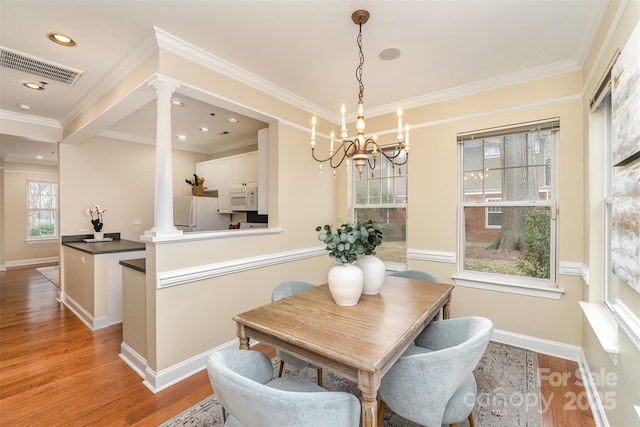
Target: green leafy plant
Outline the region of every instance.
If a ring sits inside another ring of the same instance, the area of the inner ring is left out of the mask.
[[[374,255],[376,254],[375,250],[380,244],[381,246],[384,235],[382,229],[382,225],[370,219],[368,220],[357,224],[356,228],[360,230],[362,240],[365,246],[365,251],[364,255]]]
[[[86,210],[86,214],[92,219],[90,221],[93,226],[95,232],[100,232],[104,225],[102,221],[103,215],[106,210],[95,204]]]
[[[550,211],[546,210],[534,210],[525,216],[526,224],[524,232],[520,236],[522,248],[521,259],[518,264],[518,268],[529,276],[537,278],[550,279]]]
[[[205,182],[204,178],[198,177],[198,175],[194,173],[193,175],[194,179],[193,180],[189,179],[185,179],[185,182],[193,187],[197,187],[203,184],[204,180]]]
[[[317,226],[316,231],[320,233],[316,237],[326,244],[326,250],[329,251],[329,256],[340,263],[346,263],[350,264],[356,261],[367,251],[366,240],[363,236],[360,227],[355,227],[350,222],[346,222],[337,227],[335,234],[331,225]]]

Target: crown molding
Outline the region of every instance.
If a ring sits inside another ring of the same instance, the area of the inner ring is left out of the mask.
[[[43,126],[50,127],[58,129],[62,129],[61,124],[56,120],[37,116],[13,112],[5,110],[0,110],[0,119],[4,119],[9,120],[22,122],[30,124]]]
[[[396,102],[382,106],[367,109],[367,116],[373,117],[385,114],[394,113],[397,109],[397,105],[402,105],[404,109],[420,107],[426,105],[450,100],[515,85],[537,80],[548,77],[579,70],[580,66],[573,60],[568,60],[529,69],[521,72],[513,73],[437,92]]]
[[[337,123],[339,119],[338,115],[276,85],[241,68],[186,41],[182,40],[163,30],[154,26],[158,47],[162,48],[187,59],[247,85],[294,106],[317,115],[318,116]]]
[[[248,146],[253,144],[257,144],[257,137],[249,137],[244,139],[235,141],[231,143],[227,143],[216,146],[214,150],[205,149],[186,143],[172,142],[172,148],[192,152],[203,154],[214,154]],[[148,145],[156,145],[156,139],[129,133],[109,130],[104,130],[97,133],[97,136],[121,140]]]

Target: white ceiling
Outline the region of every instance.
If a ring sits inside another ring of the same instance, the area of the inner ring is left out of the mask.
[[[363,27],[365,110],[368,116],[451,96],[580,68],[606,6],[607,0],[455,0],[394,1],[222,0],[109,1],[99,0],[69,1],[0,0],[0,46],[84,72],[72,87],[51,80],[44,91],[30,91],[20,85],[27,80],[46,80],[0,67],[0,116],[64,126],[141,60],[157,44],[154,27],[239,68],[251,80],[269,85],[284,98],[295,99],[318,115],[333,119],[342,102],[353,112],[357,102],[355,71],[358,60],[356,40],[358,28],[351,20],[351,13],[358,9],[369,9],[372,18]],[[203,152],[215,152],[215,144],[247,140],[264,123],[183,95],[193,110],[183,116],[192,120],[184,125],[176,112],[171,130],[192,129],[211,118],[213,131],[205,135],[197,132],[181,147]],[[109,126],[105,133],[128,134],[132,140],[152,142],[155,131],[154,105],[148,105],[121,122]],[[37,143],[0,134],[0,157],[28,161],[40,147],[45,156],[57,145]],[[76,47],[63,47],[50,42],[46,35],[56,30],[76,39]],[[384,62],[377,54],[390,46],[401,50],[400,58]],[[221,119],[230,115],[240,116],[242,122],[234,127]],[[32,106],[28,112],[18,109],[18,102]]]

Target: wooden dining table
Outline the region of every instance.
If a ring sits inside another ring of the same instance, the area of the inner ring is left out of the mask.
[[[443,309],[445,318],[449,318],[449,307],[453,285],[444,284],[387,275],[380,293],[375,295],[362,295],[357,305],[349,307],[339,306],[333,301],[327,285],[322,285],[234,316],[241,349],[250,349],[250,338],[270,345],[356,382],[362,393],[362,414],[364,427],[375,427],[377,422],[377,393],[382,377],[439,311]]]

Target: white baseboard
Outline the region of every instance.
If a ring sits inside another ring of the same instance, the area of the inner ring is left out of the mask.
[[[30,259],[10,261],[5,261],[5,267],[13,267],[26,266],[42,264],[59,262],[59,256],[54,257],[36,258]]]
[[[238,340],[235,339],[212,349],[163,370],[157,373],[147,366],[145,372],[143,384],[154,393],[161,391],[201,371],[206,369],[206,363],[209,356],[216,351],[227,349],[238,349]],[[256,342],[252,340],[252,345]]]
[[[145,379],[145,374],[147,367],[147,360],[140,355],[134,350],[129,346],[123,342],[121,344],[121,353],[119,354],[120,358],[136,372],[141,378]]]
[[[610,427],[602,401],[600,393],[598,392],[596,384],[583,351],[581,349],[581,357],[579,363],[580,372],[583,380],[582,382],[584,386],[592,413],[592,414],[596,427]]]
[[[531,350],[540,353],[578,362],[580,362],[582,352],[581,347],[573,345],[528,336],[501,330],[494,330],[491,340],[498,342]]]
[[[110,326],[108,322],[107,315],[95,318],[88,312],[78,303],[64,292],[60,294],[60,301],[70,310],[92,331]]]

